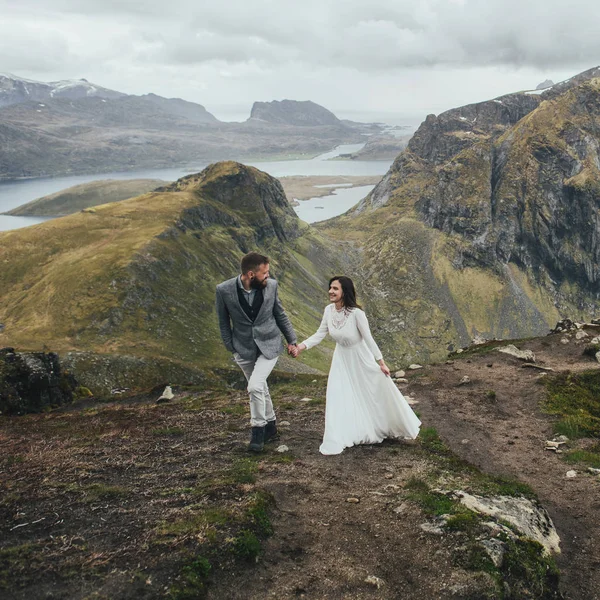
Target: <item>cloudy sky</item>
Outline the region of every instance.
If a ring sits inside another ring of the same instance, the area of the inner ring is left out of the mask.
[[[199,102],[222,120],[246,119],[253,102],[287,98],[314,101],[334,111],[340,117],[390,121],[419,120],[427,114],[535,86],[548,77],[556,82],[600,64],[600,13],[594,0],[403,0],[159,0],[0,0],[0,71],[42,81],[83,78],[103,86],[136,95],[149,92]]]

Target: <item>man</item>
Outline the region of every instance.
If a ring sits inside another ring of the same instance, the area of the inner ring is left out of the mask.
[[[276,419],[267,383],[267,379],[274,367],[283,348],[281,337],[282,332],[288,343],[288,352],[295,357],[297,353],[297,337],[289,319],[284,310],[278,297],[277,282],[269,277],[269,258],[252,251],[243,257],[241,263],[241,274],[218,285],[216,289],[216,305],[221,336],[227,350],[233,353],[234,359],[243,372],[248,382],[252,431],[249,451],[260,452],[264,449],[264,443],[277,439]]]

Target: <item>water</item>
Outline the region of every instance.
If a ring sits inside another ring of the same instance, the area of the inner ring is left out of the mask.
[[[355,205],[367,195],[375,186],[372,185],[349,188],[341,188],[334,191],[332,196],[321,197],[300,201],[299,206],[294,206],[294,210],[301,219],[309,223],[314,223],[332,218],[344,213]]]
[[[107,179],[162,179],[168,182],[173,181],[188,174],[201,171],[208,163],[185,169],[177,168],[120,172],[0,182],[0,213],[8,211],[36,199],[82,183]],[[283,161],[245,161],[245,163],[266,172],[275,177],[298,175],[384,175],[390,167],[392,161],[329,160],[333,157],[358,151],[364,144],[340,145],[334,150],[312,159]],[[39,223],[46,219],[38,217],[15,217],[0,214],[0,231],[14,229]],[[330,197],[327,201],[329,205],[326,210],[329,218],[347,211],[345,197],[337,194],[335,199]],[[338,213],[330,214],[335,206],[339,206]]]

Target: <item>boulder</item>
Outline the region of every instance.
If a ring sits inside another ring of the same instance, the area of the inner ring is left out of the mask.
[[[15,352],[14,348],[2,348],[0,352],[0,412],[4,415],[19,415],[27,413],[40,412],[46,409],[60,406],[72,402],[77,383],[73,377],[62,370],[58,355],[54,353],[36,352]]]
[[[547,553],[560,553],[560,538],[548,513],[539,503],[524,497],[501,496],[487,497],[476,496],[463,491],[456,491],[455,495],[463,505],[475,512],[491,516],[498,521],[503,521],[512,525],[525,536],[538,542],[543,546]]]
[[[524,360],[530,363],[534,363],[536,359],[534,353],[530,350],[521,350],[512,344],[495,349],[499,352],[501,352],[522,360]]]

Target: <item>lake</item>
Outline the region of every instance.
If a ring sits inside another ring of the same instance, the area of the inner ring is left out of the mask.
[[[145,170],[22,180],[0,182],[0,213],[10,210],[33,200],[62,190],[78,184],[107,179],[163,179],[168,182],[173,181],[188,174],[201,171],[208,163],[189,169],[176,168],[153,170]],[[300,175],[384,175],[393,161],[329,160],[337,156],[355,152],[362,148],[364,144],[340,145],[333,150],[311,159],[282,161],[244,162],[276,177]],[[299,215],[304,220],[310,219],[321,210],[330,218],[344,212],[353,205],[347,203],[356,197],[358,188],[351,188],[344,190],[338,190],[334,198],[320,199],[325,209],[315,209],[312,200],[302,201],[299,207],[305,216]],[[14,217],[0,214],[0,231],[15,229],[39,223],[47,219],[38,217]],[[363,196],[357,198],[354,204],[367,194],[363,189]],[[348,197],[342,192],[351,192]]]
[[[334,190],[332,196],[320,197],[307,200],[302,200],[298,206],[294,206],[294,210],[301,219],[309,223],[313,223],[329,219],[344,213],[355,205],[367,195],[375,186],[371,185],[349,188],[345,187]]]

